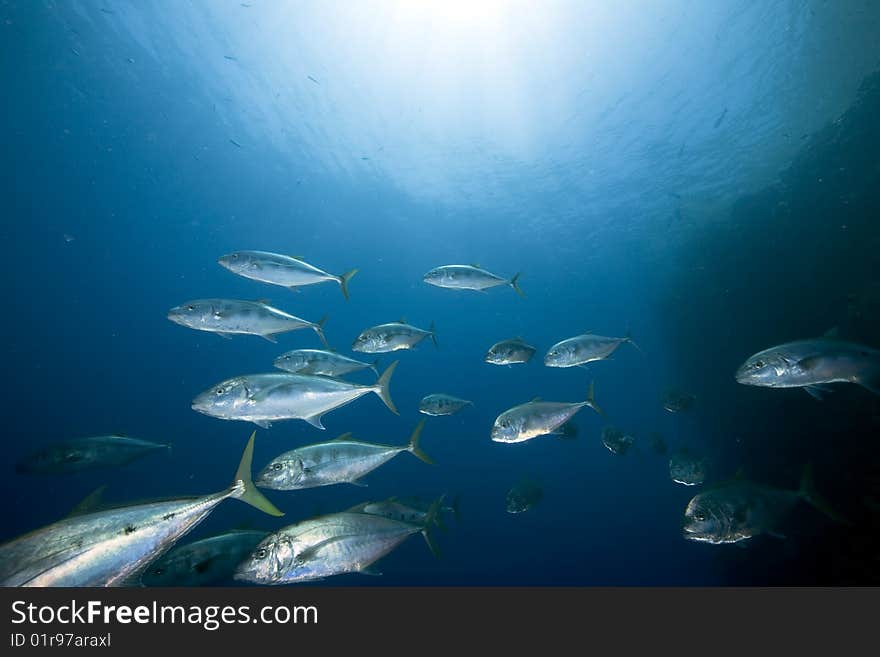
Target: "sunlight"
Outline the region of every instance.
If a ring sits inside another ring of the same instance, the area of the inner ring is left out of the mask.
[[[400,11],[410,13],[413,18],[420,18],[438,26],[443,25],[454,28],[486,29],[499,20],[504,12],[505,0],[398,0]]]

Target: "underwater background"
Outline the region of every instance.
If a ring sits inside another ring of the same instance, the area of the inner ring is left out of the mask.
[[[446,392],[475,402],[455,416],[428,418],[421,441],[433,467],[404,453],[366,477],[367,488],[343,485],[291,492],[264,491],[287,515],[275,520],[235,502],[224,504],[179,544],[233,527],[270,528],[395,495],[459,498],[460,514],[437,536],[443,558],[436,560],[417,536],[381,561],[382,577],[340,576],[315,585],[624,585],[879,584],[880,575],[880,399],[858,386],[841,386],[820,402],[799,391],[739,386],[732,375],[747,356],[772,345],[837,329],[850,339],[880,347],[880,6],[873,2],[490,2],[452,16],[428,2],[48,2],[0,0],[2,229],[5,290],[3,541],[55,521],[101,484],[112,502],[213,492],[227,487],[253,425],[203,416],[189,408],[194,395],[236,374],[272,371],[272,360],[286,349],[321,347],[311,330],[281,334],[276,345],[249,335],[226,340],[168,322],[167,309],[196,297],[265,298],[287,312],[315,321],[326,314],[328,343],[346,355],[361,329],[402,318],[425,329],[434,320],[439,344],[382,356],[382,365],[401,359],[390,387],[399,418],[372,394],[324,417],[325,432],[295,419],[257,430],[256,468],[283,451],[350,431],[363,440],[403,445],[419,419],[418,401],[431,392]],[[681,538],[681,513],[697,490],[671,482],[667,459],[648,444],[656,432],[672,450],[685,444],[710,458],[710,482],[735,476],[795,490],[804,464],[812,463],[817,489],[853,524],[841,526],[802,503],[786,521],[785,538],[758,536],[746,548],[691,543]],[[123,433],[174,447],[121,468],[54,476],[18,475],[14,463],[41,444],[104,433]],[[607,420],[587,409],[575,416],[576,439],[545,437],[512,446],[489,441],[491,422],[504,409],[534,399],[583,401],[591,379]],[[297,255],[334,274],[358,267],[347,303],[334,283],[291,292],[234,276],[217,264],[217,257],[242,248]],[[609,361],[563,370],[544,367],[540,358],[553,343],[581,332],[621,336],[629,329],[642,352],[623,344]],[[520,271],[524,299],[503,286],[484,294],[432,288],[421,280],[427,270],[446,263],[477,263],[507,278]],[[506,368],[482,362],[491,344],[517,334],[539,348],[531,363]],[[506,492],[526,478],[540,482],[544,498],[523,514],[505,512]],[[608,423],[635,437],[635,447],[621,456],[604,448],[599,434]],[[660,399],[672,387],[695,395],[694,407],[673,415]],[[375,377],[365,370],[350,378],[367,384]]]

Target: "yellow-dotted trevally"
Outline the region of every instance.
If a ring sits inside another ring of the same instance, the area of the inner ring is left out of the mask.
[[[411,349],[425,338],[430,336],[435,346],[438,346],[434,324],[432,320],[429,330],[424,330],[406,323],[404,319],[399,321],[375,326],[365,330],[356,338],[352,346],[353,351],[365,353],[383,353]]]
[[[141,575],[151,562],[158,558],[179,539],[202,521],[225,499],[234,498],[245,502],[271,515],[278,516],[284,515],[255,488],[251,480],[251,467],[254,438],[252,433],[245,449],[232,485],[225,490],[209,495],[130,505],[67,517],[49,526],[33,531],[0,546],[0,586],[116,586],[137,585]]]
[[[219,419],[248,421],[267,429],[274,420],[303,419],[319,429],[324,429],[321,419],[323,414],[345,405],[370,392],[378,395],[392,412],[399,414],[390,395],[389,383],[399,361],[394,361],[383,373],[374,385],[361,385],[330,377],[285,373],[270,373],[238,376],[219,383],[198,395],[192,402],[193,410]]]
[[[527,363],[532,357],[537,349],[533,346],[528,344],[520,337],[516,337],[511,339],[501,341],[494,344],[489,349],[484,357],[484,361],[491,364],[500,365],[508,365],[523,363]]]
[[[293,490],[345,483],[358,484],[360,479],[402,452],[409,452],[424,462],[431,464],[432,460],[419,448],[419,439],[426,420],[422,420],[414,430],[407,445],[385,445],[354,440],[351,433],[347,433],[331,441],[309,445],[285,452],[272,460],[258,475],[255,481],[257,486],[277,490]]]
[[[339,285],[345,298],[349,299],[348,283],[359,270],[353,269],[341,275],[330,274],[298,258],[264,251],[246,250],[230,253],[219,258],[218,263],[232,272],[244,277],[266,283],[295,289],[299,287],[335,280]]]
[[[601,415],[604,413],[594,401],[594,386],[591,382],[587,399],[583,402],[571,403],[542,401],[537,398],[527,403],[511,408],[497,417],[491,431],[491,439],[496,442],[509,443],[519,443],[539,436],[562,433],[561,429],[581,408],[588,406]]]
[[[437,287],[451,289],[484,291],[491,288],[504,285],[510,286],[519,296],[525,296],[518,284],[520,272],[508,279],[496,275],[482,268],[478,265],[443,265],[430,270],[423,277],[424,282]]]
[[[369,368],[378,376],[377,366],[378,360],[368,363],[352,359],[332,351],[312,349],[297,349],[283,353],[274,360],[275,367],[293,373],[337,377],[353,372]]]
[[[590,334],[582,334],[556,343],[549,349],[544,358],[544,364],[549,367],[564,368],[578,366],[594,361],[606,359],[623,343],[629,343],[638,348],[628,332],[624,337],[609,337]]]
[[[419,412],[431,416],[453,415],[467,406],[474,405],[472,401],[459,398],[443,393],[434,393],[426,396],[421,399],[419,405]]]
[[[225,337],[237,334],[256,335],[276,344],[275,335],[304,328],[312,328],[326,347],[327,343],[322,328],[326,318],[314,323],[294,316],[269,305],[263,300],[254,301],[212,298],[192,300],[171,309],[168,313],[168,319],[180,325],[199,330],[215,333]]]
[[[330,576],[348,573],[379,574],[369,569],[371,565],[392,551],[411,535],[422,533],[433,553],[438,554],[429,533],[435,524],[440,504],[436,501],[428,512],[424,523],[410,523],[379,515],[363,513],[340,512],[311,519],[289,526],[269,535],[238,568],[234,579],[262,584],[275,585],[317,580]]]

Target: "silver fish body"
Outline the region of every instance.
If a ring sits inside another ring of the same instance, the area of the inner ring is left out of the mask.
[[[634,437],[615,427],[607,426],[603,428],[601,436],[603,444],[608,450],[615,454],[622,455],[626,454],[634,442]]]
[[[583,407],[588,406],[601,415],[602,411],[595,403],[593,393],[595,387],[591,384],[587,400],[577,403],[551,402],[534,400],[507,410],[496,418],[491,431],[491,439],[496,442],[515,443],[526,441],[539,436],[561,433],[560,429],[567,422]]]
[[[424,339],[430,336],[436,347],[437,343],[433,321],[428,331],[403,322],[393,322],[372,327],[365,330],[356,338],[352,346],[352,351],[366,353],[383,353],[411,349]]]
[[[335,281],[339,284],[346,299],[349,298],[348,283],[358,270],[354,269],[341,275],[335,275],[324,271],[300,259],[285,255],[262,251],[244,250],[227,254],[219,258],[218,263],[230,271],[241,276],[261,282],[295,289],[299,287],[331,281]]]
[[[530,360],[536,351],[535,347],[527,343],[521,338],[517,337],[512,339],[500,341],[491,346],[484,357],[484,361],[491,364],[500,365],[508,365],[526,363]]]
[[[424,282],[437,287],[450,289],[484,291],[488,289],[504,285],[511,286],[521,297],[523,294],[517,283],[520,276],[519,272],[510,279],[506,279],[475,265],[443,265],[430,270],[423,277]]]
[[[35,450],[16,464],[16,471],[22,474],[60,474],[109,467],[123,466],[149,454],[170,449],[170,445],[157,443],[119,435],[104,435],[68,440],[50,444]]]
[[[703,484],[707,477],[708,462],[707,459],[687,448],[681,448],[671,453],[669,461],[669,471],[671,480],[676,483],[687,486],[693,486]]]
[[[472,401],[462,399],[449,395],[441,393],[436,393],[425,396],[421,399],[419,405],[419,412],[432,416],[440,416],[451,415],[461,410],[469,405],[473,405]]]
[[[527,511],[535,506],[543,499],[543,491],[538,483],[528,480],[524,480],[509,490],[506,495],[505,500],[505,508],[508,513],[517,514]]]
[[[367,363],[353,359],[331,351],[312,349],[298,349],[286,352],[275,359],[274,364],[279,369],[293,373],[334,377],[340,377],[346,374],[369,368],[377,374],[376,363]]]
[[[629,334],[623,337],[609,337],[590,334],[582,334],[556,343],[549,349],[544,358],[544,364],[549,367],[563,368],[580,366],[590,362],[607,359],[620,345],[627,342],[634,344]]]

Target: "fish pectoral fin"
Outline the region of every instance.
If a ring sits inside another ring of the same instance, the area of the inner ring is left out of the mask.
[[[336,542],[355,537],[354,535],[337,535],[322,541],[304,550],[298,555],[300,560],[307,560],[316,556],[321,549]]]
[[[300,286],[288,286],[288,289],[292,291],[292,292],[299,293],[301,292],[301,289],[298,287]]]
[[[277,340],[273,335],[269,334],[261,334],[260,337],[274,344],[277,344]]]
[[[823,399],[823,393],[829,392],[829,390],[820,386],[808,386],[803,389],[810,395],[810,396],[817,400],[822,401]]]
[[[801,370],[805,371],[809,371],[813,369],[818,365],[819,365],[822,359],[822,355],[811,355],[803,358],[797,361],[797,365]]]
[[[380,572],[375,566],[371,565],[357,571],[361,574],[369,576],[382,576],[382,572]]]
[[[301,418],[313,426],[322,430],[326,430],[321,421],[322,418],[320,414],[314,415],[309,417]]]
[[[264,420],[252,420],[252,423],[263,429],[268,429],[272,427],[271,422]]]
[[[368,487],[368,484],[365,483],[358,479],[354,479],[356,480],[351,480],[346,483],[348,483],[357,487]]]

